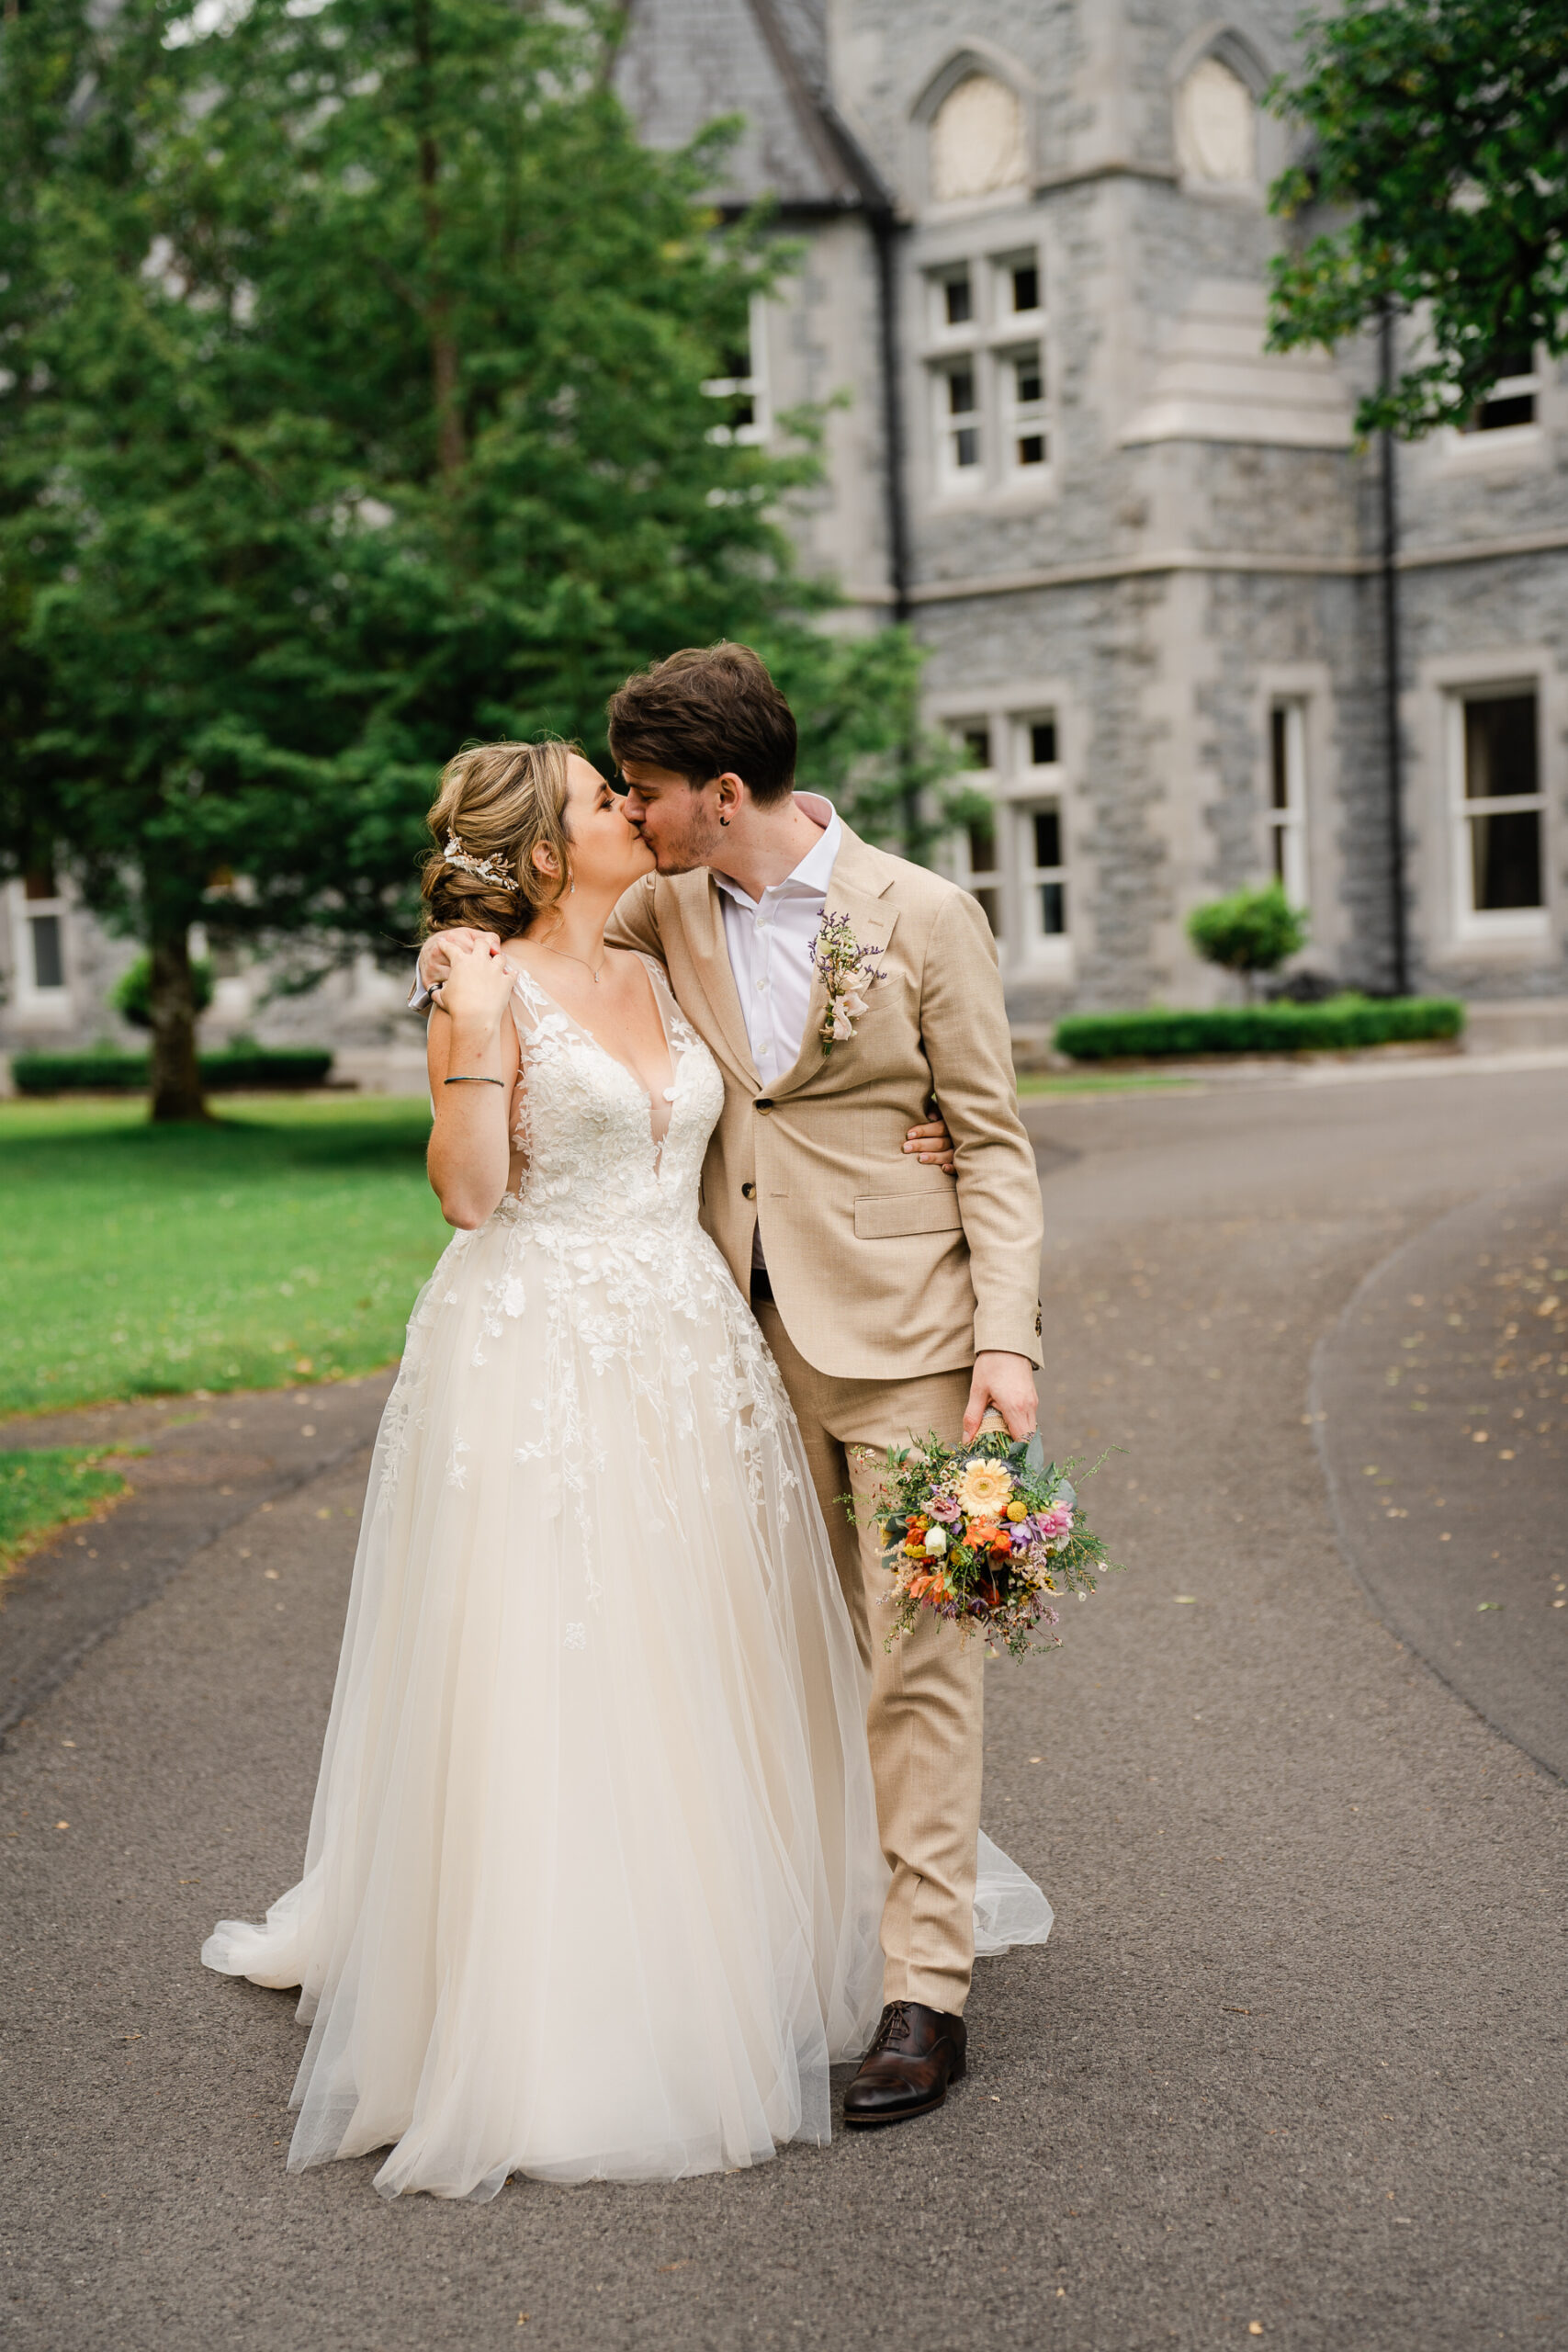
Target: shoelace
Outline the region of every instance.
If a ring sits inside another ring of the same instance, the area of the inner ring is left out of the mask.
[[[906,2003],[900,2000],[887,2004],[871,2051],[872,2055],[883,2050],[895,2041],[902,2041],[908,2037],[909,2023]]]

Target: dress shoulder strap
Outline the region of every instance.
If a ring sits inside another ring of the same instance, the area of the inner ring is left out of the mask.
[[[669,982],[666,968],[660,960],[640,949],[633,950],[647,971],[652,983],[657,996],[661,996],[673,1005],[675,1001]]]
[[[514,1020],[522,1035],[526,1036],[551,1008],[551,1001],[525,968],[518,965],[511,1001]]]
[[[648,973],[653,989],[656,1004],[669,1036],[683,1045],[697,1035],[681,1009],[671,987],[666,967],[659,959],[640,950],[635,950]]]

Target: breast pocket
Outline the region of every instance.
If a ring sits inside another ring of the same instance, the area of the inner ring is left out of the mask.
[[[962,1215],[955,1187],[940,1191],[925,1191],[856,1197],[854,1204],[854,1227],[857,1238],[883,1239],[962,1230]]]

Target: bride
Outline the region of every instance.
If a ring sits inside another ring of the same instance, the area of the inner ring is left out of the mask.
[[[789,2139],[828,2140],[829,2061],[864,2051],[881,2009],[880,1914],[886,1884],[865,1740],[865,1683],[793,1413],[753,1317],[698,1219],[700,1172],[723,1081],[652,960],[603,944],[611,910],[654,861],[601,776],[562,744],[496,744],[464,752],[444,771],[423,884],[429,927],[502,922],[502,955],[458,954],[430,1023],[431,1180],[456,1234],[417,1303],[378,1442],[302,1877],[257,1926],[223,1921],[202,1949],[209,1968],[300,1993],[310,2036],[295,2087],[290,2169],[390,2146],[375,2187],[484,2199],[516,2171],[551,2179],[670,2177],[759,2163]],[[988,1849],[989,1886],[1033,1889]]]

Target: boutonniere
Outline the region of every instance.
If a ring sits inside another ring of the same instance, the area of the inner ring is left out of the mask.
[[[854,1022],[867,1010],[868,989],[885,978],[884,970],[871,963],[856,938],[848,916],[824,912],[815,941],[812,961],[826,984],[827,1003],[818,1033],[824,1058],[831,1054],[834,1045],[852,1038]]]

